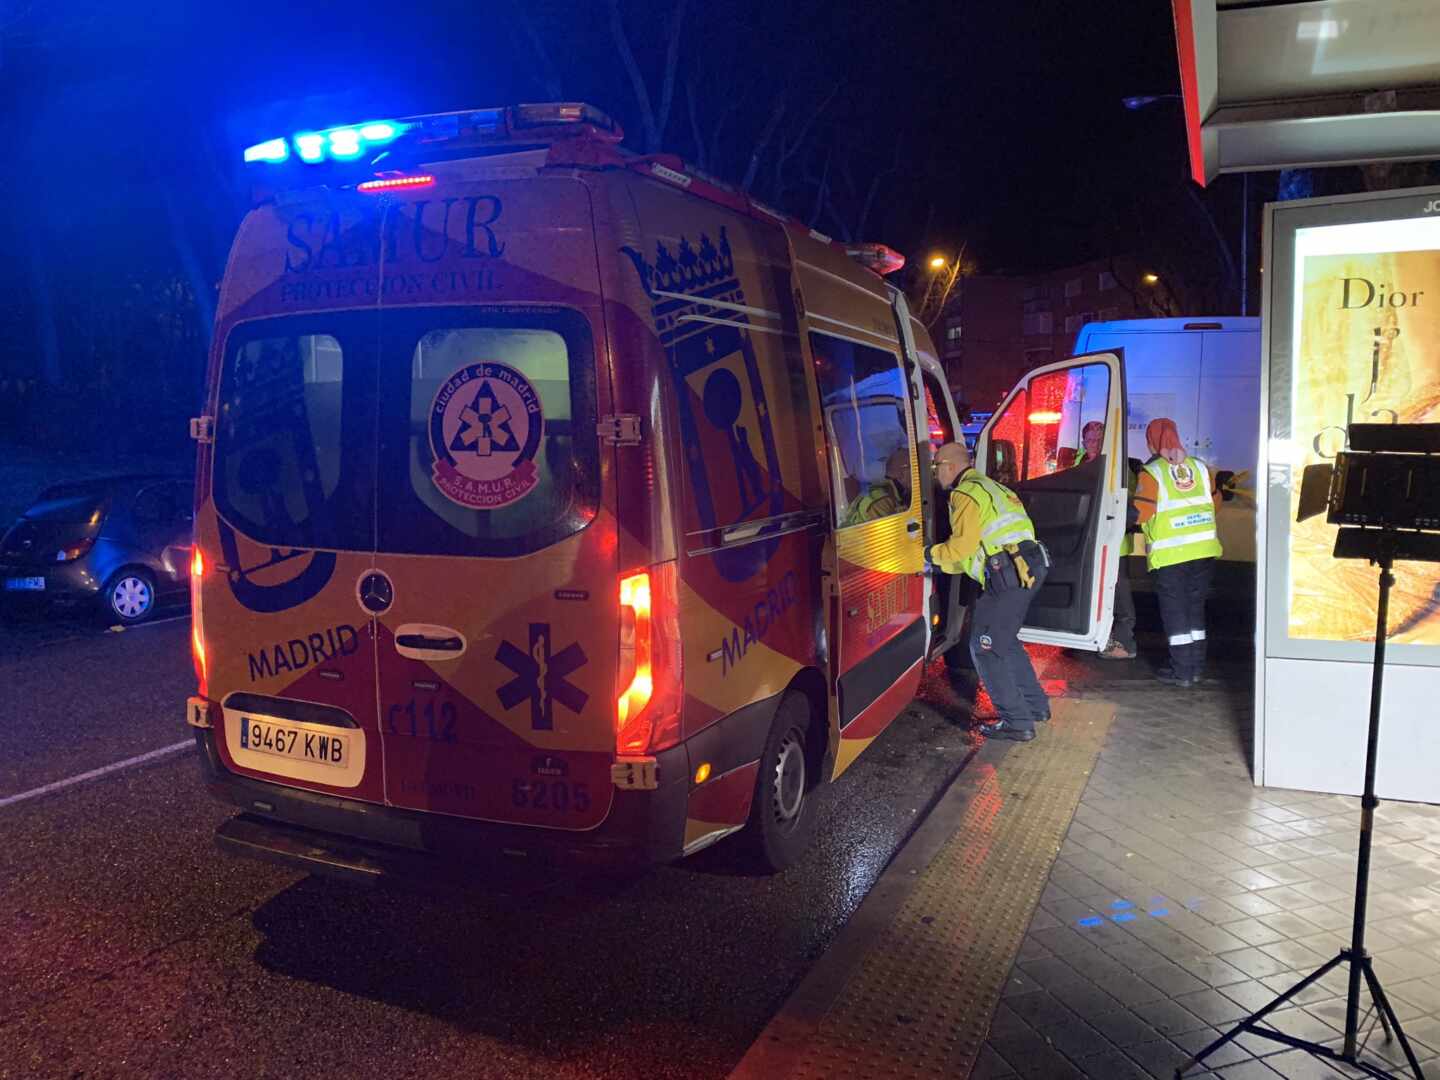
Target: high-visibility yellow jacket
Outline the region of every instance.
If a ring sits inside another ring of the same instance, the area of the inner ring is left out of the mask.
[[[950,493],[949,501],[951,537],[943,543],[932,545],[928,552],[931,560],[943,573],[966,574],[983,586],[985,557],[1002,549],[1005,545],[1035,539],[1034,526],[1017,495],[999,483],[983,476],[972,468],[964,473]]]
[[[867,489],[851,507],[845,518],[844,525],[854,525],[899,512],[907,506],[909,501],[903,499],[895,482],[887,478],[869,485]]]
[[[1215,529],[1219,495],[1213,487],[1209,471],[1205,464],[1191,455],[1178,465],[1158,456],[1146,463],[1140,475],[1135,500],[1140,524],[1147,543],[1147,567],[1154,570],[1198,559],[1219,557],[1223,552]]]

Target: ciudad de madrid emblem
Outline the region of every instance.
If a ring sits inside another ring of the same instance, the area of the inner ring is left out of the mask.
[[[439,388],[430,411],[429,436],[434,462],[431,475],[438,490],[453,502],[471,509],[497,509],[514,503],[534,490],[539,480],[535,459],[543,429],[543,414],[538,392],[520,372],[505,364],[483,361],[466,365],[452,374]]]
[[[1178,464],[1170,463],[1170,472],[1176,487],[1179,491],[1188,491],[1196,485],[1196,478],[1194,470],[1188,462],[1182,462]]]

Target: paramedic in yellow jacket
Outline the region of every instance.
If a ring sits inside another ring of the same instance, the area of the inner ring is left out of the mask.
[[[984,589],[972,609],[971,650],[975,666],[999,716],[993,722],[981,724],[980,730],[987,737],[1026,741],[1036,738],[1035,722],[1049,720],[1049,704],[1018,634],[1030,604],[1046,577],[1049,559],[1035,537],[1034,527],[1018,497],[1006,487],[974,471],[965,445],[947,442],[935,454],[935,470],[940,487],[949,493],[950,539],[928,548],[927,559],[943,573],[968,575]]]
[[[1221,496],[1205,463],[1187,454],[1173,419],[1157,418],[1146,427],[1147,446],[1152,455],[1140,472],[1134,498],[1138,522],[1147,540],[1147,565],[1153,575],[1163,628],[1168,640],[1171,663],[1156,674],[1163,681],[1185,688],[1203,679],[1207,639],[1205,605],[1215,561],[1222,553],[1216,530],[1216,514]]]

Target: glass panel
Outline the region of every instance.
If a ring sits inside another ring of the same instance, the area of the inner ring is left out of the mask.
[[[985,474],[1003,485],[1013,485],[1019,479],[1018,462],[1024,449],[1028,395],[1022,388],[994,423],[990,430],[988,458],[985,467]]]
[[[372,546],[373,460],[372,368],[374,317],[338,314],[269,320],[241,327],[231,335],[221,379],[214,470],[215,498],[221,513],[242,532],[263,543],[298,548],[368,549]]]
[[[943,397],[933,376],[924,373],[923,384],[925,395],[927,422],[927,434],[932,453],[945,443],[953,441],[955,437],[948,411],[942,406]]]
[[[379,549],[396,553],[514,555],[547,546],[583,528],[599,510],[599,476],[592,344],[583,317],[567,311],[421,309],[385,312],[380,488],[387,511],[379,523]]]
[[[896,356],[887,351],[814,333],[811,337],[828,434],[835,487],[836,526],[850,526],[901,512],[909,507],[912,442],[906,415],[909,398]]]
[[[1104,439],[1104,427],[1108,408],[1109,370],[1106,364],[1087,364],[1048,373],[1030,380],[1028,422],[1029,445],[1023,479],[1032,479],[1080,464],[1099,455]]]

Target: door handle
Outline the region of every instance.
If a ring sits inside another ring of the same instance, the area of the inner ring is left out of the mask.
[[[450,627],[428,624],[403,624],[395,630],[394,645],[397,652],[408,658],[419,660],[455,660],[465,653],[467,645],[464,635]]]
[[[464,644],[461,638],[457,636],[444,637],[432,636],[421,634],[405,634],[396,636],[396,646],[414,649],[425,649],[438,651],[457,652],[463,649]]]

